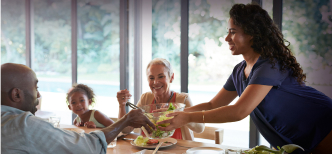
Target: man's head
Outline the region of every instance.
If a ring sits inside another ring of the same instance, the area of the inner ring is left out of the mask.
[[[38,81],[35,73],[28,67],[24,65],[11,63],[6,63],[1,65],[1,105],[9,106],[25,111],[30,111],[33,115],[37,111],[36,107],[39,103],[38,99],[40,96],[37,85]]]

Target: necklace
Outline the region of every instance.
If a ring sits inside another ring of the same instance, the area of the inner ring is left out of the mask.
[[[173,91],[171,91],[171,95],[167,102],[168,104],[173,96]],[[154,99],[154,103],[156,104],[156,99]]]

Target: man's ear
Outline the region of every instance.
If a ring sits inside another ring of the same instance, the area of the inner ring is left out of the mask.
[[[92,99],[89,99],[89,105],[93,104],[92,103]]]
[[[68,105],[69,110],[72,110],[70,105]]]
[[[9,96],[12,101],[15,102],[19,102],[23,100],[23,98],[24,100],[23,91],[18,88],[13,88],[10,92]]]

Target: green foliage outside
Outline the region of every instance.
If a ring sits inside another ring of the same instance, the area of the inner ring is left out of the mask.
[[[237,1],[190,0],[189,5],[189,84],[198,85],[222,85],[227,79],[235,65],[243,59],[240,57],[230,55],[227,43],[223,40],[227,34],[227,23],[229,16],[228,12],[232,5],[236,3],[249,3],[252,1]],[[284,1],[283,6],[283,33],[285,37],[291,44],[291,49],[307,75],[307,85],[332,85],[332,50],[331,46],[332,38],[332,14],[330,0],[315,1],[311,0],[304,0],[302,1]],[[174,68],[178,68],[175,72],[180,71],[180,26],[181,22],[180,15],[180,5],[178,1],[153,0],[153,7],[152,11],[153,23],[152,27],[153,31],[153,49],[153,58],[158,57],[162,57],[170,60]],[[273,5],[271,0],[264,0],[263,5],[272,17],[272,11]]]
[[[8,62],[24,64],[26,63],[25,56],[25,18],[24,5],[25,5],[24,1],[20,0],[2,0],[1,3],[1,63],[6,63]],[[11,20],[14,19],[16,20]]]
[[[284,1],[283,8],[283,33],[286,39],[290,42],[290,46],[297,59],[300,63],[304,71],[307,75],[307,84],[312,85],[332,85],[332,19],[332,15],[331,0],[322,0],[318,1],[308,0],[304,0],[302,1]]]
[[[241,62],[241,57],[231,56],[224,40],[227,33],[226,28],[229,10],[234,3],[247,3],[251,0],[243,1],[236,0],[230,1],[196,0],[189,0],[189,82],[195,84],[223,84],[237,62]],[[332,23],[331,0],[316,1],[312,0],[303,0],[301,1],[284,1],[283,8],[283,33],[285,37],[291,44],[291,48],[307,75],[307,84],[318,85],[332,85],[332,50],[331,46],[332,38]],[[107,2],[97,0],[93,1],[85,0],[78,2],[78,73],[80,79],[112,80],[118,83],[119,63],[119,0]],[[70,1],[62,0],[57,1],[45,0],[33,0],[33,7],[34,42],[32,58],[33,68],[38,75],[65,78],[70,78],[71,74],[71,20]],[[160,57],[168,59],[173,65],[177,80],[174,82],[180,82],[180,43],[181,5],[179,0],[152,0],[152,41],[153,58]],[[1,18],[2,33],[1,38],[1,63],[12,62],[25,64],[25,22],[24,1],[16,0],[3,0],[1,4],[2,13]],[[272,0],[262,2],[264,6],[271,6]],[[270,14],[273,10],[267,10]]]

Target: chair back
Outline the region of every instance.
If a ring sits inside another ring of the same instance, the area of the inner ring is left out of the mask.
[[[215,144],[222,144],[223,140],[224,129],[220,128],[205,126],[205,128],[203,132],[201,133],[195,133],[194,131],[194,137],[197,138],[201,138],[206,139],[215,140]]]

